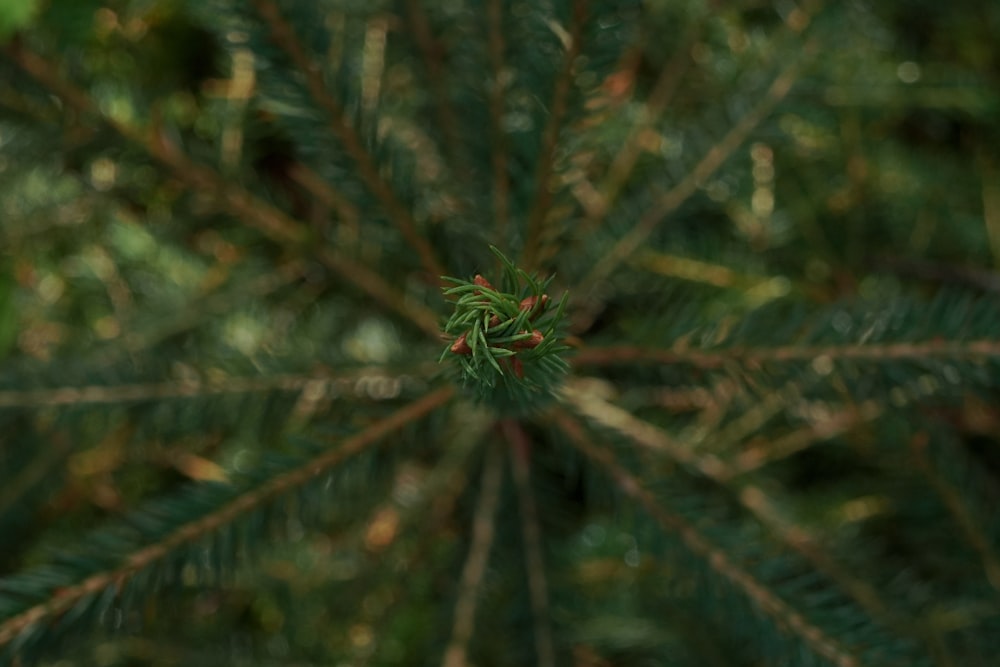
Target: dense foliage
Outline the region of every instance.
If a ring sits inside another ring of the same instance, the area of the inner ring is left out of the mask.
[[[1000,4],[984,2],[765,0],[20,0],[0,6],[0,624],[0,665],[99,665],[685,665],[988,666],[1000,655],[1000,274]]]

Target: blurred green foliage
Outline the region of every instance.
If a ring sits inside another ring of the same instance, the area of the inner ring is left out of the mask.
[[[4,0],[0,5],[0,39],[5,39],[13,32],[26,26],[31,20],[33,16],[38,10],[38,0]]]
[[[1000,153],[1000,3],[927,1],[431,0],[0,0],[0,501],[0,665],[444,664],[451,648],[465,647],[470,665],[612,665],[993,665],[1000,650],[1000,410]],[[451,311],[437,278],[501,275],[491,244],[567,301],[569,375],[544,373],[556,403],[515,418],[441,371],[442,330]],[[456,617],[475,609],[469,637]]]

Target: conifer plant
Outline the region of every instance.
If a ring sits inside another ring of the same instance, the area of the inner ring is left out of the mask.
[[[932,2],[635,0],[11,0],[0,19],[0,665],[388,665],[988,667],[1000,656],[1000,298],[1000,163],[1000,77],[994,44],[1000,5],[959,12]]]

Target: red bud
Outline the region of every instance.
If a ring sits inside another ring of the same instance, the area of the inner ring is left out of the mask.
[[[539,297],[535,296],[527,297],[521,300],[519,307],[520,310],[525,311],[533,311],[536,307],[537,304],[539,312],[543,311],[548,301],[548,296],[544,294]]]
[[[531,349],[536,347],[544,340],[544,336],[540,330],[534,329],[532,333],[531,337],[527,339],[516,341],[512,344],[512,348],[517,349]]]
[[[455,354],[462,355],[466,355],[471,354],[472,350],[467,344],[466,339],[467,334],[462,333],[451,346],[450,351]]]

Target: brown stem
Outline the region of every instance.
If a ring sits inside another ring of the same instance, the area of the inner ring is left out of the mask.
[[[572,22],[562,68],[555,82],[550,107],[550,113],[542,135],[542,144],[534,180],[535,188],[535,197],[528,218],[524,262],[529,269],[533,267],[542,260],[541,246],[544,235],[544,228],[551,204],[552,194],[550,182],[554,168],[554,157],[559,137],[559,132],[568,108],[569,95],[577,58],[580,53],[583,36],[583,28],[587,13],[587,0],[574,0]]]
[[[583,348],[571,360],[575,367],[611,365],[638,362],[693,366],[706,369],[717,369],[735,363],[747,367],[758,367],[763,364],[775,362],[796,362],[822,360],[833,362],[842,360],[895,361],[946,357],[956,359],[981,360],[1000,356],[1000,341],[992,340],[952,341],[943,340],[909,343],[826,345],[791,345],[768,348],[734,348],[718,351],[687,350],[630,346],[615,346]]]
[[[502,475],[502,461],[497,447],[489,447],[487,451],[480,491],[476,506],[473,522],[472,544],[461,574],[458,597],[455,607],[451,636],[442,661],[442,667],[466,667],[468,646],[473,633],[479,592],[486,570],[496,530],[496,512],[499,504]]]
[[[639,220],[598,262],[584,280],[585,285],[592,287],[608,278],[620,264],[626,260],[637,250],[668,215],[679,208],[721,166],[785,97],[817,49],[817,42],[812,40],[802,49],[803,57],[794,59],[784,68],[757,102],[720,140],[709,149],[691,171],[671,189],[660,195],[655,203]]]
[[[272,479],[247,491],[220,508],[181,526],[157,542],[147,544],[124,559],[118,567],[91,575],[82,582],[56,590],[49,599],[11,617],[0,623],[0,646],[7,644],[29,627],[69,611],[76,604],[111,587],[120,586],[138,573],[167,557],[182,546],[196,541],[278,496],[305,484],[317,476],[367,449],[389,434],[422,417],[451,399],[454,393],[452,388],[444,387],[428,394],[378,421],[356,435],[342,441],[336,448],[327,450],[300,467]]]
[[[359,176],[369,190],[381,203],[388,217],[419,256],[426,271],[436,278],[447,273],[427,239],[417,231],[417,225],[409,211],[399,200],[392,189],[379,173],[376,162],[346,118],[345,112],[338,101],[329,91],[323,79],[321,66],[303,48],[291,25],[285,20],[278,5],[271,0],[255,0],[255,6],[270,28],[273,41],[289,56],[300,74],[304,77],[308,90],[314,101],[327,111],[331,130],[357,165]]]
[[[496,242],[502,246],[506,245],[505,238],[509,223],[509,185],[507,146],[503,130],[504,100],[506,82],[505,75],[503,28],[502,24],[503,0],[489,0],[487,7],[488,35],[488,48],[492,75],[489,81],[489,104],[490,118],[494,215],[496,226]]]
[[[555,652],[549,620],[549,600],[542,546],[542,538],[537,504],[531,484],[530,463],[530,440],[519,423],[512,420],[503,420],[500,426],[510,445],[510,458],[522,522],[522,533],[525,545],[525,556],[534,627],[538,667],[555,667]]]
[[[309,235],[305,226],[237,184],[225,180],[215,170],[189,159],[170,138],[163,134],[148,132],[102,113],[87,93],[63,78],[52,64],[15,42],[3,49],[18,65],[65,101],[70,106],[86,114],[95,116],[128,140],[136,144],[167,167],[187,187],[219,200],[241,223],[258,230],[272,240],[298,249],[307,241]],[[365,265],[327,247],[319,253],[320,260],[333,270],[384,305],[398,312],[437,341],[440,332],[435,314],[425,307],[407,302],[404,296]]]
[[[689,551],[698,557],[719,576],[726,580],[750,600],[757,609],[774,619],[775,623],[795,636],[817,654],[822,656],[838,667],[861,667],[861,661],[843,644],[827,634],[732,559],[725,550],[713,543],[683,518],[665,508],[652,493],[647,490],[639,479],[628,472],[617,460],[609,449],[599,447],[589,439],[582,425],[563,411],[557,410],[555,414],[556,425],[566,434],[572,444],[611,478],[623,493],[639,503],[662,528],[677,535]]]

